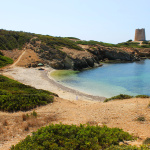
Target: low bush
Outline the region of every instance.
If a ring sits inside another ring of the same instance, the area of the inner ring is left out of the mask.
[[[74,125],[67,125],[59,124],[53,125],[53,124],[46,127],[43,127],[36,132],[33,132],[32,136],[28,136],[22,141],[15,146],[11,146],[11,150],[20,150],[22,149],[35,150],[39,149],[44,150],[53,150],[51,149],[60,150],[71,150],[69,149],[76,150],[95,150],[104,149],[111,146],[112,145],[119,145],[119,142],[125,140],[131,140],[133,139],[131,135],[128,134],[130,133],[125,132],[121,129],[117,128],[109,128],[106,126],[102,127],[96,126],[82,125],[78,126]]]
[[[0,55],[0,68],[1,68],[9,64],[12,64],[13,62],[13,60],[12,59],[2,55]]]
[[[37,112],[33,111],[31,114],[31,116],[36,117],[37,117]]]
[[[150,96],[146,95],[139,95],[135,96],[135,98],[149,98]]]
[[[118,99],[122,99],[120,100],[124,99],[128,99],[133,98],[133,96],[122,94],[109,98],[105,99],[106,100],[103,102],[107,102],[111,100]]]
[[[22,111],[26,111],[41,105],[45,105],[49,103],[53,102],[54,95],[57,96],[57,95],[48,91],[37,89],[34,88],[20,83],[16,81],[0,75],[0,110],[5,111],[12,112],[22,110]]]
[[[143,144],[150,145],[150,138],[146,138],[143,143]]]
[[[91,46],[98,45],[109,47],[116,47],[116,45],[114,44],[101,42],[91,40],[89,41],[76,41],[77,44],[88,45],[93,45]]]
[[[78,46],[76,42],[73,41],[68,38],[56,37],[51,36],[37,35],[38,37],[42,42],[44,45],[44,43],[51,48],[55,48],[54,49],[59,46],[62,47],[67,47],[73,49],[75,49],[80,51],[84,50],[79,46]]]
[[[106,102],[117,99],[122,99],[120,100],[124,99],[128,99],[133,98],[134,96],[133,96],[122,94],[109,98],[105,99],[104,102]],[[139,95],[135,96],[135,97],[136,98],[150,98],[150,96],[146,95]]]
[[[112,146],[106,149],[107,150],[149,150],[149,148],[150,147],[146,146],[143,145],[139,147],[127,145],[122,145],[120,146],[116,145],[112,145]]]
[[[70,39],[81,40],[79,38],[73,37],[64,37]]]
[[[140,121],[142,122],[147,120],[145,118],[144,116],[141,116],[137,117],[138,118],[135,120]]]

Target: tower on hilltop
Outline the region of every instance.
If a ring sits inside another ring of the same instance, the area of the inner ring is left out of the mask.
[[[135,32],[135,36],[134,41],[145,41],[146,40],[145,35],[145,29],[143,28],[141,29],[136,29]]]

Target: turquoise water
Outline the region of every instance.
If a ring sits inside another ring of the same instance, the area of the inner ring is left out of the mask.
[[[140,61],[131,63],[105,64],[101,67],[83,71],[75,74],[68,75],[64,77],[58,76],[60,77],[55,79],[60,82],[66,86],[73,88],[86,93],[98,96],[104,96],[109,98],[110,97],[120,94],[127,94],[135,96],[135,95],[139,95],[143,94],[146,95],[150,95],[150,59]]]

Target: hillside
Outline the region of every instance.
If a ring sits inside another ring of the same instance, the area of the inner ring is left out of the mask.
[[[22,66],[31,67],[31,66],[36,67],[39,62],[41,62],[52,67],[56,69],[66,69],[81,70],[85,68],[101,66],[100,61],[112,61],[116,60],[120,62],[133,61],[140,60],[140,56],[145,57],[150,57],[150,48],[144,48],[136,43],[129,41],[124,43],[116,44],[112,44],[94,41],[82,41],[79,39],[71,37],[56,37],[47,35],[43,35],[31,33],[14,31],[0,30],[0,50],[9,57],[8,52],[13,51],[13,52],[23,50],[28,50],[28,52],[34,54],[35,58],[32,59],[30,55],[28,55],[28,63],[20,65]],[[146,46],[149,47],[149,42]],[[15,56],[10,57],[14,58]]]
[[[13,62],[14,61],[10,58],[5,56],[4,55],[0,50],[0,68],[1,68],[9,64],[12,64]]]
[[[64,148],[64,145],[69,147],[73,146],[73,149],[92,149],[98,149],[101,147],[111,149],[149,149],[147,148],[139,148],[125,145],[131,144],[132,145],[140,145],[150,135],[149,124],[150,123],[149,112],[150,98],[134,98],[120,101],[120,100],[111,101],[106,103],[101,102],[96,100],[94,96],[90,98],[94,101],[87,101],[90,95],[85,96],[79,95],[79,92],[72,93],[70,89],[62,90],[63,98],[65,94],[69,96],[71,100],[66,100],[59,97],[53,97],[57,95],[50,92],[58,91],[60,95],[62,89],[59,85],[56,90],[54,87],[60,83],[56,83],[47,77],[47,69],[45,66],[45,71],[41,71],[36,68],[31,68],[15,67],[17,66],[36,67],[39,62],[41,62],[54,67],[54,68],[81,69],[88,67],[98,66],[100,61],[116,60],[119,61],[133,61],[139,59],[139,50],[145,50],[140,48],[136,52],[134,48],[126,47],[108,47],[97,44],[93,45],[77,44],[78,39],[68,40],[71,38],[64,38],[65,40],[58,39],[54,37],[38,35],[33,34],[28,41],[20,46],[18,41],[18,47],[11,49],[5,45],[6,50],[1,50],[5,56],[11,57],[15,63],[6,69],[3,69],[3,73],[25,84],[23,84],[0,75],[0,111],[1,122],[0,125],[0,149],[10,149],[11,145],[17,145],[11,148],[13,149],[18,149],[18,146],[23,149],[26,145],[29,149],[37,148],[42,149],[48,149],[61,147]],[[125,133],[115,127],[123,129],[123,131],[130,133],[137,137],[137,141],[125,141],[127,140],[131,140],[126,137],[122,138]],[[57,133],[57,127],[60,127],[59,133],[54,134],[49,130],[46,129],[52,127],[56,128]],[[82,125],[83,129],[76,133],[77,130],[80,124],[87,124],[91,125],[84,128]],[[15,144],[38,129],[39,130],[29,137],[29,136],[22,142],[18,145]],[[59,125],[50,125],[49,127],[39,129],[41,127],[52,123],[57,124],[61,122],[63,123]],[[101,130],[102,134],[98,133],[98,137],[94,136]],[[125,146],[115,146],[113,145],[124,144]],[[114,127],[114,129],[108,129],[105,125],[109,127]],[[55,142],[51,143],[50,136]],[[77,93],[79,100],[75,100]],[[144,120],[137,120],[143,116]],[[73,141],[75,145],[68,145]],[[72,42],[74,47],[70,47]],[[95,65],[92,65],[92,59]],[[9,113],[5,111],[13,112],[15,113]],[[42,88],[46,90],[38,90]],[[55,40],[51,43],[48,43],[53,40]],[[36,88],[33,88],[28,85],[30,85]],[[48,89],[54,89],[54,91],[50,90]],[[96,127],[92,125],[99,125]]]

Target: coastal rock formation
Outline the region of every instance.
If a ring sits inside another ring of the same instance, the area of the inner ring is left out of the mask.
[[[31,67],[36,67],[40,61],[46,65],[49,65],[54,68],[57,69],[66,69],[81,70],[87,68],[91,68],[101,66],[100,62],[103,61],[107,60],[132,61],[139,60],[139,56],[149,56],[150,52],[150,51],[142,51],[137,49],[133,49],[129,51],[123,47],[132,46],[139,48],[139,44],[130,42],[121,43],[118,45],[94,41],[83,41],[79,39],[73,38],[56,37],[47,35],[33,34],[32,33],[20,32],[12,31],[0,30],[0,37],[2,41],[6,41],[0,43],[0,50],[8,51],[9,50],[13,51],[14,50],[21,50],[25,51],[24,57],[23,58],[21,63],[20,61],[20,66]],[[143,45],[143,46],[148,47],[150,47],[148,42],[147,45]]]
[[[69,48],[63,47],[58,49],[52,48],[46,45],[42,44],[40,43],[42,42],[39,42],[35,44],[32,43],[28,44],[26,48],[34,50],[44,62],[44,63],[49,65],[55,69],[66,69],[81,70],[87,68],[91,68],[101,66],[100,61],[104,61],[105,59],[110,60],[128,61],[132,61],[139,60],[138,56],[135,53],[131,52],[127,52],[121,49],[112,47],[97,46],[91,47],[93,46],[86,46],[79,45],[84,49],[82,50],[71,49]]]
[[[139,60],[137,56],[134,56],[136,55],[132,53],[128,53],[118,48],[113,48],[99,47],[99,52],[100,52],[102,57],[104,58],[102,59],[107,58],[110,60],[114,60],[118,59],[124,61],[132,61]]]

